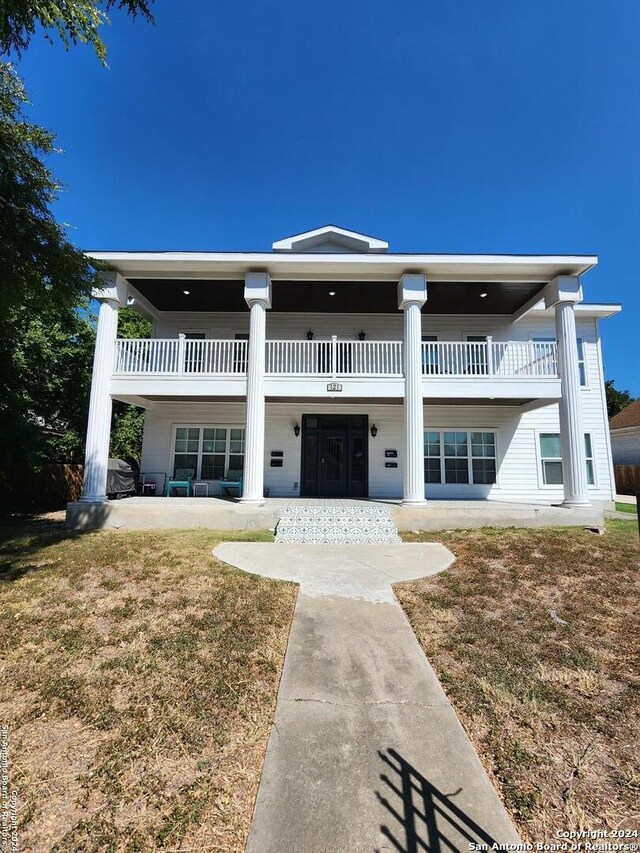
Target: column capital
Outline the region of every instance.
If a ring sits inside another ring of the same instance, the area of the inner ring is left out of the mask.
[[[128,298],[129,286],[127,281],[118,272],[99,272],[98,277],[100,284],[92,289],[92,294],[93,298],[101,302],[106,301],[115,303],[117,308],[126,307]]]
[[[247,304],[250,308],[255,304],[261,304],[267,309],[271,308],[271,281],[268,272],[247,272],[245,275],[244,297]]]
[[[575,276],[558,276],[548,283],[543,290],[543,295],[546,309],[554,307],[562,303],[569,303],[573,305],[583,301],[583,292],[579,277]]]
[[[398,285],[398,309],[403,310],[411,304],[416,304],[421,308],[427,300],[427,284],[425,274],[404,273],[400,278]]]

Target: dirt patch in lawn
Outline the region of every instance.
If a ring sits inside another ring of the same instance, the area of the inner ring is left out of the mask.
[[[638,611],[640,554],[636,526],[634,522],[610,521],[602,538],[578,529],[516,530],[480,530],[402,535],[405,541],[442,541],[456,556],[457,562],[442,575],[396,587],[396,593],[490,775],[495,782],[523,838],[530,841],[555,840],[555,831],[572,829],[637,828],[640,822],[640,627]]]
[[[210,552],[221,540],[270,540],[268,533],[193,531],[106,531],[83,534],[69,533],[54,516],[0,526],[0,632],[4,641],[0,686],[0,722],[9,724],[9,782],[18,795],[20,850],[65,853],[108,851],[242,851],[246,838],[271,722],[295,599],[296,587],[244,574],[215,560]]]

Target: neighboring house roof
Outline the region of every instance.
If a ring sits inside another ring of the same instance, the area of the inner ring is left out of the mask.
[[[631,403],[611,419],[609,425],[611,430],[621,429],[633,427],[640,427],[640,399]]]

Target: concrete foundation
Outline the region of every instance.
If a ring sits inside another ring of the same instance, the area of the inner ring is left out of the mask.
[[[66,525],[71,529],[83,530],[109,528],[154,529],[182,528],[237,529],[275,529],[283,507],[300,504],[319,505],[328,504],[361,506],[363,502],[350,499],[322,499],[308,498],[290,499],[266,498],[264,506],[253,506],[216,498],[163,498],[136,497],[103,503],[68,503]],[[398,531],[456,529],[490,527],[601,526],[604,522],[604,504],[577,508],[541,504],[491,501],[430,501],[423,507],[414,508],[400,505],[397,500],[376,502],[390,507]]]

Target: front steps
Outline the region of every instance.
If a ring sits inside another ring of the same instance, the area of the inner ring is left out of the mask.
[[[397,543],[401,542],[389,508],[384,506],[367,506],[291,505],[282,508],[275,539],[276,543],[308,544],[325,543],[363,544],[380,543]]]

